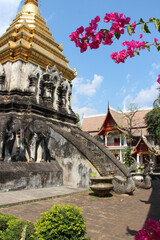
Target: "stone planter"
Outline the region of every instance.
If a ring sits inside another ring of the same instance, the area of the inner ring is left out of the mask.
[[[142,172],[135,172],[131,174],[134,180],[141,181],[143,180],[143,177],[144,173]]]
[[[110,183],[98,183],[96,184],[95,184],[90,187],[91,189],[94,193],[94,195],[101,197],[103,197],[108,196],[110,192],[113,188],[113,185]]]
[[[107,176],[92,177],[90,178],[91,184],[91,188],[90,186],[91,190],[95,193],[93,194],[100,197],[108,196],[110,192],[113,189],[112,180],[115,178],[111,175]]]
[[[106,183],[112,183],[112,180],[115,178],[112,176],[106,176],[104,177],[101,176],[97,177],[90,177],[91,184]]]

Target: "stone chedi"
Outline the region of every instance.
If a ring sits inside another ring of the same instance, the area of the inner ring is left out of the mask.
[[[0,39],[0,191],[34,188],[52,186],[58,186],[64,184],[76,187],[89,187],[89,178],[92,171],[97,172],[97,175],[105,176],[110,170],[117,170],[121,176],[129,177],[129,173],[125,167],[98,141],[82,131],[76,126],[77,118],[71,107],[72,91],[72,81],[77,75],[76,70],[69,67],[67,58],[62,54],[62,46],[55,42],[42,16],[38,7],[38,0],[25,0],[24,5],[2,37]]]

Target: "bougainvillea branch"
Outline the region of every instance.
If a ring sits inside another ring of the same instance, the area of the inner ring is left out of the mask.
[[[160,238],[160,226],[159,222],[154,220],[155,219],[150,219],[146,222],[145,226],[146,225],[145,227],[138,231],[138,233],[136,235],[135,240],[159,240]]]
[[[149,29],[148,24],[150,23],[154,24],[158,32],[160,32],[160,19],[151,18],[146,22],[141,18],[138,23],[135,22],[131,23],[131,18],[127,17],[122,13],[122,14],[116,12],[114,13],[106,13],[104,20],[105,23],[111,23],[109,29],[101,29],[97,32],[98,24],[100,21],[100,17],[98,16],[91,20],[88,27],[85,28],[82,26],[75,31],[70,34],[70,40],[75,42],[76,46],[80,48],[81,53],[85,52],[88,48],[93,49],[97,49],[101,46],[99,44],[108,45],[112,45],[115,39],[119,40],[122,34],[124,34],[126,29],[129,35],[134,34],[136,29],[137,25],[142,25],[142,31],[146,33],[151,33]],[[139,55],[140,50],[147,49],[149,52],[151,46],[155,46],[160,53],[160,44],[158,39],[154,37],[154,42],[149,44],[148,42],[136,40],[122,42],[122,46],[127,47],[119,52],[115,52],[111,54],[111,58],[115,61],[116,64],[122,62],[123,64],[128,57],[132,58],[136,55]],[[159,74],[157,82],[160,84],[160,76]],[[143,34],[140,34],[139,38],[141,39],[143,38]]]

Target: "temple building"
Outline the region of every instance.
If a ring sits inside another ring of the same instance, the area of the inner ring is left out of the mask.
[[[38,7],[38,0],[25,0],[24,5],[6,31],[0,39],[0,87],[1,101],[0,108],[6,109],[8,107],[9,109],[11,104],[13,108],[15,104],[13,100],[16,91],[27,92],[28,100],[24,99],[23,106],[22,103],[23,99],[19,98],[22,93],[17,95],[17,103],[16,107],[30,109],[31,112],[41,112],[42,115],[54,115],[54,118],[62,118],[69,122],[76,123],[76,117],[71,108],[72,89],[72,85],[71,81],[75,78],[77,74],[76,69],[72,70],[68,64],[69,62],[63,54],[63,45],[55,42],[53,37],[42,16]],[[40,110],[36,105],[40,103],[43,109]],[[47,112],[46,107],[46,105],[51,110]]]
[[[84,117],[82,121],[82,130],[87,132],[93,136],[100,136],[106,147],[115,155],[117,159],[123,162],[123,151],[129,144],[129,136],[128,132],[130,127],[127,120],[126,116],[120,112],[108,107],[107,114],[87,117]],[[131,131],[132,135],[131,146],[133,150],[132,154],[135,158],[139,164],[144,164],[150,161],[156,163],[154,164],[160,163],[160,154],[159,147],[154,145],[154,143],[150,137],[144,120],[145,116],[151,109],[144,110],[140,110],[136,111],[132,120]]]
[[[78,121],[76,115],[72,109],[72,81],[77,75],[76,69],[71,69],[68,60],[63,54],[63,46],[55,41],[40,12],[38,5],[38,0],[25,0],[23,6],[6,31],[0,38],[0,191],[6,191],[22,189],[40,188],[44,187],[65,185],[73,187],[80,187],[84,188],[89,187],[89,180],[92,172],[96,172],[97,176],[105,176],[112,170],[127,178],[129,176],[129,172],[104,145],[81,130],[76,124]],[[133,190],[134,183],[131,187],[131,192]],[[125,188],[121,192],[125,192]]]

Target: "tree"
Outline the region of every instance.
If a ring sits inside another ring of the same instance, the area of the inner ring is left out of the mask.
[[[160,87],[158,88],[159,90],[159,95],[157,99],[155,100],[153,104],[154,108],[158,108],[159,107],[160,109]]]
[[[145,123],[146,121],[148,131],[151,137],[154,141],[156,145],[160,145],[160,87],[159,89],[159,94],[158,98],[154,101],[153,106],[154,107],[153,110],[148,113],[147,114],[145,118]]]
[[[77,121],[76,125],[80,128],[81,128],[80,119],[80,117],[78,113],[76,113]]]
[[[127,122],[127,126],[123,127],[123,129],[127,132],[128,136],[128,146],[130,149],[132,145],[133,135],[133,124],[135,123],[134,120],[135,122],[134,117],[135,115],[138,110],[138,109],[135,105],[134,103],[130,103],[128,108],[126,112],[122,111],[122,115],[123,115]]]
[[[132,144],[134,132],[133,127],[135,123],[134,117],[137,112],[138,112],[138,108],[136,107],[134,103],[130,103],[128,108],[126,112],[122,111],[121,112],[123,116],[126,119],[127,123],[127,124],[124,128],[123,126],[123,131],[124,129],[126,133],[127,131],[127,142],[128,146],[123,150],[123,160],[125,164],[126,167],[131,167],[135,161],[134,162],[134,158],[131,156],[132,148]]]
[[[133,163],[134,162],[132,157],[131,154],[132,148],[130,147],[128,147],[124,149],[123,152],[124,156],[123,154],[123,160],[126,167],[131,167]]]
[[[120,14],[116,12],[114,13],[106,13],[104,20],[105,23],[110,23],[111,27],[108,29],[101,29],[97,31],[98,26],[98,22],[100,22],[100,17],[98,16],[91,20],[89,27],[84,28],[83,26],[79,27],[76,31],[70,34],[70,40],[75,42],[76,46],[80,48],[81,53],[85,52],[89,46],[91,50],[99,48],[100,44],[109,45],[113,44],[113,43],[116,38],[118,41],[123,33],[124,35],[126,28],[129,35],[135,34],[135,30],[138,25],[142,25],[142,31],[145,33],[151,33],[149,29],[148,24],[154,24],[158,32],[160,32],[160,20],[152,17],[148,21],[144,21],[141,17],[138,22],[131,23],[131,19],[123,14],[124,13]],[[158,39],[154,37],[154,42],[150,43],[146,41],[142,41],[136,40],[126,41],[121,44],[128,49],[124,49],[119,52],[115,52],[111,54],[111,58],[115,61],[116,64],[122,62],[123,64],[128,57],[132,58],[133,57],[140,54],[139,52],[143,49],[150,51],[151,46],[155,46],[159,53],[160,51],[160,44]],[[158,75],[157,81],[160,85],[160,75]],[[143,34],[140,34],[139,38],[141,39],[143,38]]]

